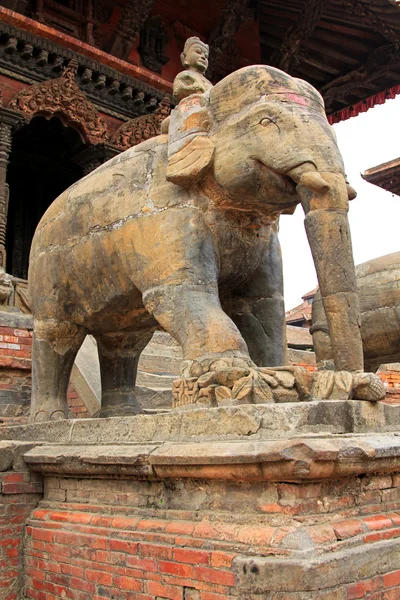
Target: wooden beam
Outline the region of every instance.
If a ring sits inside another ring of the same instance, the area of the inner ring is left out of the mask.
[[[106,44],[105,51],[112,55],[124,60],[127,60],[137,36],[144,23],[149,16],[156,0],[130,0],[122,11],[118,22],[108,43]]]
[[[400,71],[400,47],[396,44],[388,44],[380,47],[372,51],[369,55],[366,62],[357,69],[351,71],[345,75],[338,78],[323,87],[319,90],[323,96],[325,101],[326,109],[328,113],[334,112],[334,103],[339,102],[344,105],[351,104],[355,94],[359,96],[358,90],[362,89],[367,91],[365,98],[371,95],[371,93],[378,93],[382,91],[382,84],[378,85],[384,75],[388,76],[393,70]],[[386,87],[391,87],[389,82]]]
[[[386,20],[383,11],[380,11],[379,16],[375,13],[361,0],[338,0],[344,7],[347,13],[360,19],[370,26],[375,31],[392,43],[400,42],[400,37],[399,33],[392,29],[390,25]]]
[[[287,72],[289,72],[292,65],[297,59],[301,44],[310,37],[321,17],[323,12],[329,1],[330,0],[305,0],[300,14],[297,20],[288,30],[282,42],[280,50],[272,59],[274,64],[279,68]]]
[[[208,37],[207,42],[210,48],[209,53],[209,65],[207,74],[211,80],[215,74],[216,68],[221,57],[227,49],[234,36],[239,29],[244,19],[249,0],[228,0],[226,5],[221,14],[220,18]]]

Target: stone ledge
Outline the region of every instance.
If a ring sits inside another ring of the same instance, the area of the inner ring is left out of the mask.
[[[31,469],[46,474],[61,474],[78,475],[82,477],[97,475],[130,477],[215,479],[253,482],[260,481],[294,481],[332,479],[370,473],[389,473],[400,470],[400,436],[390,435],[367,435],[358,437],[302,438],[287,440],[220,442],[106,445],[46,445],[33,448],[24,454],[24,459]]]
[[[273,592],[297,592],[321,590],[360,580],[376,575],[398,570],[400,563],[400,539],[373,543],[371,546],[362,546],[328,554],[319,557],[308,559],[294,559],[254,557],[236,557],[233,561],[233,570],[236,576],[237,589],[244,591],[246,595]]]
[[[20,329],[33,330],[33,319],[32,315],[18,312],[4,311],[0,311],[0,326],[13,328]]]
[[[176,410],[166,413],[141,414],[136,416],[99,419],[68,420],[29,425],[5,426],[0,427],[0,440],[15,440],[81,444],[117,443],[171,442],[219,440],[259,440],[278,439],[320,434],[330,435],[376,432],[382,433],[400,431],[400,408],[380,402],[346,401],[323,401],[315,400],[310,402],[302,402],[279,404],[256,404],[185,411]]]

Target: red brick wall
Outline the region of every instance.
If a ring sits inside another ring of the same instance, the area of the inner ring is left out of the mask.
[[[385,385],[386,389],[386,395],[385,402],[392,404],[400,404],[400,371],[390,370],[386,370],[384,371],[379,371],[378,374]]]
[[[79,396],[72,383],[70,382],[68,389],[67,398],[69,409],[73,416],[73,418],[87,418],[89,415],[87,409],[85,405]]]
[[[40,477],[27,471],[19,458],[7,471],[0,473],[0,600],[15,600],[20,599],[24,581],[23,564],[23,545],[25,530],[25,521],[42,497],[42,485]],[[7,452],[6,448],[0,448],[1,453]]]
[[[157,493],[157,482],[51,479],[47,481],[45,502],[33,512],[27,528],[26,551],[26,599],[49,600],[64,597],[74,600],[90,599],[163,600],[243,600],[243,594],[238,590],[232,563],[236,556],[289,556],[291,545],[284,540],[298,531],[314,545],[310,552],[321,555],[321,551],[329,552],[391,539],[400,536],[400,476],[385,475],[350,478],[339,481],[297,484],[257,484],[251,489],[244,484],[232,484],[232,494],[243,494],[247,507],[276,492],[278,501],[262,507],[263,520],[256,523],[253,514],[232,510],[228,512],[182,509],[186,502],[182,493],[175,498],[175,510],[167,510]],[[366,566],[364,579],[325,590],[301,592],[270,593],[269,600],[348,600],[361,597],[373,600],[400,599],[400,572],[389,568],[387,573],[369,573]],[[198,482],[203,494],[209,493],[210,507],[213,501],[211,482]],[[261,596],[248,595],[248,600],[260,600]],[[214,499],[218,497],[218,484]]]

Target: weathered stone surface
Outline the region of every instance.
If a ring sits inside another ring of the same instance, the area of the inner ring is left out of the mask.
[[[32,330],[33,328],[33,318],[31,315],[22,313],[14,312],[8,312],[0,311],[0,326],[3,326],[13,328],[19,328],[23,329]]]
[[[0,441],[0,472],[4,472],[12,469],[15,471],[24,471],[28,470],[23,457],[25,453],[36,447],[41,442],[32,442],[11,440],[9,441]]]
[[[360,302],[361,318],[361,334],[363,342],[364,361],[367,369],[374,370],[382,363],[399,361],[400,355],[400,330],[398,314],[398,308],[400,304],[400,253],[396,252],[361,264],[356,267],[357,283]],[[313,322],[312,329],[317,361],[320,366],[331,364],[333,355],[330,336],[328,330],[326,315],[320,293],[316,293],[313,304]]]
[[[351,299],[353,318],[349,321],[328,316],[336,346],[336,368],[343,370],[362,370],[361,341],[357,333],[358,311],[356,297],[352,298],[354,273],[346,211],[348,198],[342,159],[324,111],[322,97],[308,84],[274,68],[263,65],[246,67],[210,87],[195,91],[191,83],[169,119],[169,136],[162,135],[142,143],[113,158],[65,191],[49,208],[39,224],[32,243],[29,278],[30,294],[35,322],[33,383],[31,421],[59,420],[67,416],[65,392],[73,360],[88,331],[96,336],[100,357],[102,384],[102,403],[100,415],[133,414],[143,410],[134,392],[137,362],[153,331],[161,326],[181,344],[184,362],[183,375],[192,367],[220,361],[216,371],[226,369],[226,360],[241,362],[232,366],[254,367],[253,359],[265,367],[286,364],[282,269],[277,230],[277,217],[302,202],[307,215],[309,237],[319,278],[327,304],[342,291]],[[188,68],[200,76],[207,58],[194,55],[206,47],[196,40],[184,53]],[[268,386],[260,385],[265,400],[270,401],[273,395]],[[217,393],[222,402],[227,394],[222,385]]]
[[[148,457],[157,445],[132,445],[128,444],[123,446],[107,445],[93,445],[79,446],[69,445],[39,446],[34,448],[25,454],[25,462],[34,470],[42,470],[44,464],[46,473],[78,473],[83,476],[93,473],[114,473],[120,475],[128,474],[134,476],[145,476],[154,475],[153,470],[148,461]]]
[[[291,481],[333,479],[369,473],[382,473],[400,470],[400,437],[392,435],[337,438],[333,437],[295,438],[287,440],[259,441],[228,441],[145,444],[104,445],[44,445],[30,450],[24,455],[24,459],[32,469],[45,473],[92,475],[110,474],[178,479],[182,478],[246,481]]]
[[[233,566],[237,579],[238,586],[249,598],[254,593],[266,593],[278,591],[287,592],[293,591],[298,592],[330,588],[348,582],[357,582],[369,576],[385,573],[398,569],[400,558],[400,541],[396,540],[375,543],[371,547],[365,546],[329,554],[322,557],[314,557],[307,559],[294,559],[250,557],[238,557],[234,559]]]
[[[210,409],[196,409],[192,411],[179,411],[104,419],[64,420],[66,421],[30,425],[4,426],[0,427],[0,440],[43,441],[62,444],[69,443],[77,444],[88,443],[133,443],[171,441],[242,439],[256,439],[263,440],[293,437],[301,435],[337,434],[379,432],[395,432],[400,430],[400,412],[397,406],[380,403],[354,401],[316,401],[296,403],[243,405],[235,407],[222,407]]]
[[[8,442],[4,441],[0,443],[0,472],[6,471],[11,468],[13,461],[13,445]]]

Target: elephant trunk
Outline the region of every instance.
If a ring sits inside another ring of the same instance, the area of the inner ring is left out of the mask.
[[[363,358],[359,301],[348,219],[348,200],[349,194],[344,175],[340,173],[314,171],[291,173],[292,178],[298,182],[297,189],[305,214],[305,226],[317,273],[322,299],[326,314],[331,338],[334,362],[336,370],[356,371],[363,370]]]

